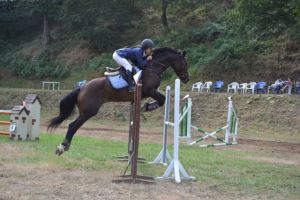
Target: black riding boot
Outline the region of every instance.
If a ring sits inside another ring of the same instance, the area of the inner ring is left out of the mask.
[[[132,74],[132,72],[128,70],[126,70],[126,80],[128,84],[128,91],[130,92],[134,92],[135,90],[135,84]]]

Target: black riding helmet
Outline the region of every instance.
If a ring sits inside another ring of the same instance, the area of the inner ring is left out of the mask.
[[[144,39],[141,44],[142,48],[145,49],[150,48],[154,48],[154,42],[150,39]]]

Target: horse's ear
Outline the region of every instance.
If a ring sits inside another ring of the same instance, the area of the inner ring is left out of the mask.
[[[185,49],[182,53],[182,56],[185,57],[186,56],[186,52]]]

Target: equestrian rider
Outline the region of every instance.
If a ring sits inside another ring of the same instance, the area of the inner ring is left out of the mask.
[[[127,61],[130,60],[134,63],[133,64],[139,67],[143,67],[147,65],[148,61],[152,60],[152,56],[151,55],[153,50],[154,44],[154,42],[150,39],[144,39],[141,44],[141,47],[129,48],[123,48],[116,50],[113,54],[113,58],[117,64],[121,65],[126,71],[126,82],[127,80],[129,86],[128,87],[129,92],[133,92],[135,89],[135,84],[133,78],[132,69],[132,65]]]

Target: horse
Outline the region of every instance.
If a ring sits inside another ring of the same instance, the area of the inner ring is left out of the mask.
[[[52,132],[56,128],[66,119],[71,115],[76,105],[77,105],[79,112],[79,116],[74,121],[69,124],[67,132],[63,142],[57,146],[55,154],[60,155],[69,150],[73,136],[77,131],[85,122],[98,113],[98,111],[103,104],[109,102],[132,102],[134,99],[134,93],[130,92],[125,88],[117,90],[112,87],[107,77],[101,77],[90,80],[83,87],[75,89],[64,97],[60,102],[60,108],[59,115],[51,119],[48,123],[48,131]],[[150,97],[156,101],[150,103],[146,103],[142,106],[144,111],[152,111],[164,105],[165,101],[165,96],[159,92],[157,90],[161,82],[162,76],[164,72],[167,68],[172,67],[176,74],[184,84],[189,81],[189,76],[187,68],[186,53],[187,52],[165,47],[154,49],[151,62],[143,69],[141,78],[142,84],[142,99]]]

